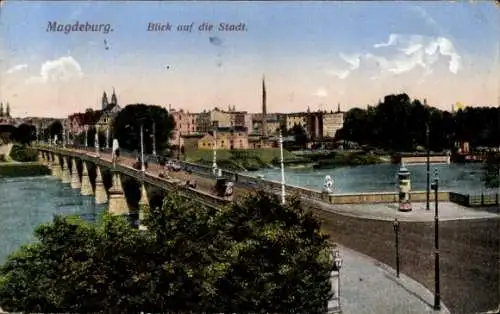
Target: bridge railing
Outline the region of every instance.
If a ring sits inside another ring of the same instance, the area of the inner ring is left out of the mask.
[[[236,186],[253,189],[261,189],[272,192],[277,194],[281,193],[281,182],[261,178],[227,170],[221,169],[222,178],[223,177],[234,182]],[[212,167],[185,161],[179,160],[172,158],[165,158],[174,160],[185,169],[207,178],[215,178]],[[297,194],[304,198],[322,200],[325,194],[319,191],[297,186],[286,184],[285,187],[287,191],[287,194]],[[87,151],[91,153],[96,151],[95,147],[91,147],[80,145],[66,145],[65,148],[72,148]],[[135,158],[140,156],[138,151],[132,151],[121,149],[120,150],[120,155]],[[145,161],[155,164],[159,164],[159,156],[150,154],[144,154]],[[111,149],[99,147],[99,152],[111,152]],[[63,149],[62,145],[50,145],[50,147],[57,149]]]

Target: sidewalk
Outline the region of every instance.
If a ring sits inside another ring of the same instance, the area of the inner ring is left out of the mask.
[[[451,313],[442,302],[441,305],[441,311],[433,311],[434,294],[421,284],[401,273],[398,279],[395,270],[367,256],[339,245],[341,255],[343,259],[342,268],[340,272],[340,300],[343,314],[400,314]]]
[[[409,212],[402,212],[398,210],[398,203],[362,204],[347,204],[343,205],[337,204],[326,204],[316,201],[313,202],[317,204],[324,210],[341,214],[347,216],[369,219],[392,221],[396,218],[401,221],[411,221],[415,222],[434,221],[434,202],[430,202],[430,210],[425,209],[426,205],[424,202],[412,203],[413,210]],[[500,213],[495,213],[492,208],[488,211],[480,208],[469,208],[450,202],[439,202],[439,217],[440,221],[472,219],[483,219],[500,218]]]

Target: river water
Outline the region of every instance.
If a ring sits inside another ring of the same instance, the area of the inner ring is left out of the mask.
[[[105,209],[106,204],[96,206],[92,196],[82,197],[77,190],[72,190],[70,186],[51,176],[12,178],[0,178],[0,210],[2,217],[0,224],[0,263],[4,262],[8,254],[18,249],[20,245],[34,241],[33,229],[42,223],[50,222],[55,214],[77,214],[89,221],[94,221],[98,214]],[[387,164],[317,170],[305,169],[286,169],[286,180],[288,184],[303,186],[315,189],[321,189],[325,175],[331,175],[335,181],[335,193],[390,191],[396,191],[396,176],[399,166]],[[480,193],[483,189],[481,179],[482,170],[480,164],[470,164],[462,165],[453,164],[449,165],[438,165],[431,167],[439,169],[440,185],[442,190],[472,193]],[[425,190],[426,184],[426,165],[411,165],[407,167],[411,173],[412,185],[414,190]],[[280,169],[268,169],[257,173],[263,174],[265,178],[279,181],[281,177]]]
[[[0,263],[4,262],[8,254],[17,250],[21,245],[29,243],[35,240],[34,229],[42,223],[50,222],[55,214],[71,215],[76,214],[89,221],[95,221],[97,214],[105,208],[96,205],[91,196],[81,196],[78,191],[72,189],[68,184],[64,184],[54,177],[48,176],[40,177],[8,178],[0,178],[0,212],[2,216],[0,223]]]
[[[305,187],[316,190],[322,190],[325,176],[330,175],[334,181],[334,193],[388,192],[397,191],[397,173],[401,165],[389,164],[378,164],[376,165],[370,165],[351,167],[343,167],[332,169],[321,169],[313,170],[309,168],[300,169],[286,169],[285,176],[285,180],[287,184]],[[481,181],[483,171],[481,163],[469,164],[435,164],[431,165],[431,182],[434,177],[434,169],[438,169],[439,183],[439,188],[444,191],[449,191],[467,193],[481,193],[484,189],[484,185]],[[420,191],[426,190],[426,164],[406,165],[410,173],[412,189]],[[266,179],[281,181],[281,172],[279,168],[262,170],[251,174],[261,174]]]

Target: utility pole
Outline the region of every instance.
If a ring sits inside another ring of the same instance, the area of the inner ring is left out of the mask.
[[[213,155],[213,166],[212,164],[213,172],[216,176],[217,174],[217,159],[216,155],[217,149],[217,142],[216,129],[214,126],[213,136],[214,135]]]
[[[286,200],[285,199],[285,177],[284,166],[283,147],[283,137],[281,131],[281,129],[279,135],[280,147],[281,167],[281,190],[282,204],[285,204]]]
[[[152,138],[153,146],[153,150],[152,152],[153,156],[156,156],[156,137],[155,133],[156,133],[155,123],[153,120],[152,129]]]
[[[434,190],[435,194],[435,291],[434,306],[434,310],[441,310],[440,291],[440,263],[439,240],[439,219],[438,196],[438,185],[439,181],[437,169],[435,169],[435,175],[434,182],[432,186]]]
[[[427,152],[426,165],[427,169],[426,176],[427,181],[426,196],[426,210],[430,210],[430,131],[428,121],[426,124],[426,146]]]
[[[141,155],[141,170],[144,174],[145,170],[144,151],[143,131],[143,124],[141,121],[140,130],[140,137]]]
[[[395,240],[396,258],[396,268],[397,276],[399,279],[400,275],[400,264],[399,245],[399,222],[396,217],[393,223],[393,227],[395,232]]]

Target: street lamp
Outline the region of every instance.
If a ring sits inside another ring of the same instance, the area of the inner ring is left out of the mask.
[[[85,133],[85,146],[87,149],[88,145],[88,135],[89,125],[87,124],[84,125]]]
[[[155,123],[153,120],[152,129],[152,144],[153,146],[152,151],[152,155],[155,156],[156,156],[157,152],[156,154],[156,139],[155,132],[156,128]]]
[[[143,130],[143,124],[141,121],[140,128],[140,136],[141,154],[141,170],[144,174],[145,170],[144,151]]]
[[[332,298],[328,301],[327,312],[329,314],[337,313],[341,313],[340,290],[340,268],[341,270],[343,260],[340,256],[340,253],[338,249],[330,250],[330,259],[332,262],[332,267],[330,275],[330,279]]]
[[[216,133],[217,131],[215,126],[214,128],[213,134],[214,136],[213,155],[213,164],[212,166],[214,175],[218,176],[217,175],[217,155],[216,157],[217,149],[217,137]]]
[[[427,152],[426,165],[427,169],[426,176],[427,181],[426,190],[426,210],[430,210],[430,132],[429,125],[430,124],[426,123],[426,146]]]
[[[400,265],[399,246],[399,222],[397,218],[396,217],[393,223],[393,226],[395,234],[395,239],[396,259],[396,270],[397,276],[399,279],[400,273]]]
[[[440,297],[440,263],[439,240],[439,219],[438,196],[438,182],[439,184],[438,170],[434,168],[434,181],[432,185],[432,189],[434,190],[435,196],[435,291],[434,306],[434,310],[440,310],[441,306]]]
[[[285,177],[284,168],[283,145],[283,137],[280,129],[279,136],[280,148],[281,168],[281,192],[282,204],[285,204]]]
[[[62,127],[62,145],[64,149],[66,146],[66,132],[65,123],[63,120]]]
[[[106,129],[106,145],[107,149],[110,149],[110,126],[108,125]]]
[[[95,129],[94,140],[94,144],[96,152],[96,156],[98,157],[100,156],[99,139],[98,130],[97,125]]]

